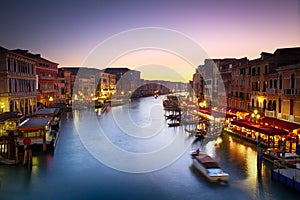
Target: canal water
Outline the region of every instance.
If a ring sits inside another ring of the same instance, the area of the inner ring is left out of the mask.
[[[184,127],[168,127],[162,107],[162,97],[157,98],[149,97],[140,99],[125,105],[113,107],[108,113],[101,114],[96,110],[83,110],[67,113],[63,116],[61,132],[57,146],[54,153],[35,153],[33,157],[33,167],[0,166],[0,199],[108,199],[243,199],[299,199],[299,193],[271,179],[271,165],[263,161],[262,170],[258,173],[256,163],[256,146],[222,132],[219,138],[193,143],[193,138],[186,133]],[[190,151],[199,148],[215,158],[230,176],[229,184],[215,184],[207,182],[203,177],[192,165],[192,161],[189,155]],[[96,120],[97,126],[93,124]]]

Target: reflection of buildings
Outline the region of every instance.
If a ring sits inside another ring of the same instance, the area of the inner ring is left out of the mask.
[[[197,97],[202,101],[204,99],[208,102],[215,101],[215,105],[222,105],[220,98],[220,85],[217,83],[223,80],[228,107],[232,107],[248,111],[252,111],[256,109],[270,117],[275,117],[297,122],[300,122],[300,64],[300,48],[287,48],[285,49],[277,49],[273,54],[262,52],[260,58],[252,60],[246,58],[236,59],[223,59],[205,60],[204,65],[199,67],[198,71],[194,74],[192,82],[193,88]],[[215,66],[216,72],[211,66]],[[221,76],[216,76],[217,72]],[[213,98],[217,96],[219,98]]]
[[[17,49],[12,51],[26,56],[31,58],[35,60],[36,70],[36,74],[38,82],[37,83],[37,101],[47,106],[51,104],[53,102],[57,102],[58,100],[57,75],[58,77],[58,64],[50,61],[44,58],[42,58],[40,54],[33,54],[28,52],[28,50],[23,50]]]
[[[36,110],[36,100],[37,96],[36,87],[36,63],[35,59],[29,57],[0,47],[0,86],[0,113],[7,112],[19,112],[25,115],[33,114]]]

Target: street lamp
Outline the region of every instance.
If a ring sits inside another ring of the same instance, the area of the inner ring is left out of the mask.
[[[255,123],[259,120],[260,116],[260,113],[259,115],[257,110],[254,110],[254,111],[251,115],[252,118],[254,119]]]

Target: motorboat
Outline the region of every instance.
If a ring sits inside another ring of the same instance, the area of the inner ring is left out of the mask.
[[[282,151],[278,149],[265,149],[262,154],[264,159],[272,163],[274,163],[274,161],[284,161],[287,166],[287,167],[296,168],[296,163],[300,162],[300,156],[294,153],[285,153],[284,158],[282,152]]]
[[[229,179],[229,174],[224,172],[223,170],[218,163],[218,162],[208,155],[204,153],[197,152],[193,152],[191,155],[193,162],[193,166],[211,182],[215,182],[222,183],[222,182],[227,183]]]

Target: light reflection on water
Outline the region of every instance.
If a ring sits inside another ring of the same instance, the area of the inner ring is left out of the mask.
[[[177,161],[162,169],[149,173],[135,174],[120,172],[105,166],[91,156],[85,149],[80,140],[74,124],[78,123],[79,117],[84,116],[86,112],[79,112],[68,113],[63,120],[61,134],[54,155],[41,153],[33,155],[33,167],[31,168],[21,166],[17,167],[0,166],[0,199],[118,199],[245,199],[298,199],[299,194],[272,180],[270,176],[270,165],[263,163],[260,176],[257,170],[256,159],[256,147],[224,133],[218,139],[204,141],[202,147],[200,142],[193,144]],[[191,143],[194,138],[185,133],[183,127],[169,128],[165,125],[162,132],[147,139],[140,139],[124,134],[115,124],[113,126],[111,112],[98,117],[99,122],[107,132],[107,136],[113,142],[123,148],[135,152],[147,152],[167,145],[178,133],[182,138],[183,143]],[[193,167],[189,152],[198,147],[216,159],[226,172],[230,174],[229,185],[219,185],[208,183],[198,171]],[[148,109],[151,104],[157,105],[157,101],[153,98],[148,98],[132,104],[131,111],[119,106],[120,111],[129,112],[132,117],[141,115],[144,109]],[[146,116],[138,119],[148,120]],[[165,118],[160,119],[166,124]],[[146,107],[143,103],[148,103]],[[122,116],[122,112],[117,113]]]

